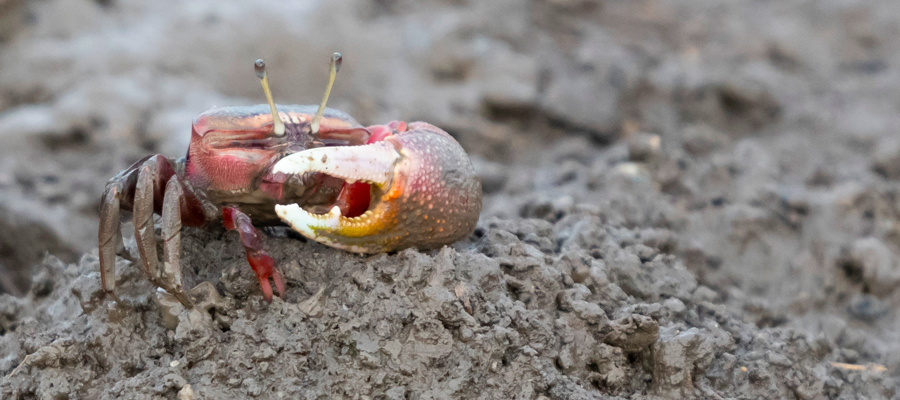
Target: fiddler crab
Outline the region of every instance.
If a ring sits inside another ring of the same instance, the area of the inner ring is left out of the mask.
[[[226,230],[237,230],[248,261],[257,276],[264,298],[271,303],[273,292],[269,279],[283,296],[286,285],[271,256],[263,249],[261,237],[255,225],[276,225],[284,223],[307,238],[323,244],[356,253],[392,252],[407,248],[433,249],[458,241],[473,231],[482,207],[482,186],[465,151],[448,133],[426,122],[398,122],[364,127],[347,114],[325,106],[342,59],[338,52],[331,57],[329,81],[320,106],[275,105],[270,91],[264,61],[257,60],[255,68],[269,104],[212,108],[193,120],[191,141],[186,156],[175,161],[160,154],[147,156],[113,177],[107,184],[101,202],[99,233],[99,254],[102,288],[116,300],[116,256],[124,250],[120,224],[121,210],[131,211],[140,267],[154,285],[173,295],[188,308],[193,303],[184,290],[180,262],[182,226],[200,227],[223,221]],[[158,256],[154,214],[160,215],[163,255],[161,262]]]

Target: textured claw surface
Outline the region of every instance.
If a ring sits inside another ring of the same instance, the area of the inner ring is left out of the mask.
[[[414,123],[409,125],[408,131],[389,136],[384,141],[364,146],[336,147],[308,150],[291,156],[276,164],[275,172],[300,174],[311,171],[321,172],[344,179],[349,182],[360,181],[376,184],[368,210],[358,216],[351,217],[343,216],[339,207],[335,206],[326,214],[313,214],[294,204],[276,206],[276,213],[280,218],[306,237],[331,246],[355,252],[369,252],[392,251],[410,247],[435,248],[458,241],[470,233],[476,224],[481,208],[481,184],[467,155],[458,143],[447,133],[427,123]]]
[[[306,150],[281,159],[273,166],[273,173],[279,173],[300,174],[308,172],[320,172],[346,180],[350,183],[357,181],[363,181],[373,183],[382,186],[389,183],[394,166],[401,157],[389,143],[381,142],[372,144],[360,146],[323,147]]]

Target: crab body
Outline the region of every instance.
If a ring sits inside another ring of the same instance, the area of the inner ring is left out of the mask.
[[[286,200],[293,200],[307,206],[324,205],[335,200],[343,181],[323,174],[309,175],[301,181],[296,179],[286,187],[280,182],[275,182],[271,170],[275,163],[288,155],[316,147],[364,144],[369,133],[349,115],[333,109],[326,110],[317,139],[310,134],[309,124],[316,110],[316,106],[277,106],[287,129],[282,137],[271,136],[272,117],[266,104],[254,106],[214,108],[200,115],[193,123],[190,146],[183,162],[185,179],[196,189],[203,192],[211,203],[219,205],[232,205],[251,216],[257,225],[272,225],[280,222],[275,213],[275,205]],[[328,135],[337,130],[342,134]]]
[[[180,266],[180,231],[183,226],[207,226],[222,223],[226,229],[238,232],[249,263],[257,274],[265,299],[272,301],[271,277],[280,293],[284,293],[284,281],[262,244],[260,233],[253,225],[286,224],[308,238],[330,246],[361,253],[393,251],[412,247],[424,249],[436,248],[462,239],[473,230],[481,209],[481,185],[465,152],[449,134],[429,124],[396,122],[365,127],[343,112],[327,108],[316,129],[313,125],[315,106],[276,106],[285,129],[278,133],[267,105],[214,108],[201,114],[194,122],[187,156],[175,161],[161,155],[147,156],[111,179],[102,198],[99,237],[102,288],[115,296],[115,257],[122,249],[119,222],[120,210],[131,211],[141,267],[153,283],[176,296],[185,305],[192,304],[183,287]],[[161,264],[157,252],[154,214],[160,215],[163,252]]]

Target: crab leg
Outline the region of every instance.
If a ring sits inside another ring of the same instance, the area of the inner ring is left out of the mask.
[[[237,230],[246,253],[247,260],[256,274],[265,299],[271,303],[273,294],[272,288],[269,282],[269,277],[273,280],[278,291],[282,296],[285,292],[285,285],[283,277],[275,267],[274,259],[263,249],[259,231],[253,225],[248,215],[233,207],[223,207],[222,214],[226,230]]]
[[[200,198],[184,190],[184,183],[176,173],[169,159],[161,155],[152,155],[140,160],[108,182],[101,204],[99,238],[99,254],[102,286],[104,290],[118,300],[114,292],[116,286],[115,275],[116,255],[121,248],[120,210],[131,210],[135,229],[135,237],[140,255],[140,266],[151,282],[175,295],[187,307],[191,303],[184,293],[178,259],[180,255],[180,231],[182,224],[189,226],[200,226],[206,220]],[[165,269],[160,270],[157,252],[155,228],[153,218],[154,213],[162,215],[164,239],[167,239]],[[179,230],[177,234],[173,233],[174,228]],[[178,239],[177,245],[170,243]]]
[[[135,230],[134,234],[140,255],[140,264],[142,269],[154,285],[161,286],[161,273],[158,263],[155,228],[153,216],[154,212],[161,213],[164,185],[175,173],[163,156],[154,156],[144,162],[139,169],[134,198],[133,214],[132,218]]]
[[[178,177],[173,175],[166,184],[161,216],[162,233],[164,244],[164,267],[160,277],[158,286],[175,296],[185,307],[192,307],[192,302],[185,293],[180,260],[181,248],[182,211],[185,201],[184,192]],[[153,259],[156,264],[155,241]]]
[[[122,236],[120,226],[120,199],[123,187],[121,183],[118,182],[108,185],[103,197],[101,205],[99,236],[99,258],[101,277],[101,284],[103,289],[118,301],[118,299],[114,292],[116,284],[115,276],[116,254],[122,243]]]
[[[121,209],[131,210],[133,205],[133,194],[135,190],[139,168],[148,160],[157,156],[147,156],[133,164],[128,168],[109,180],[101,200],[100,223],[98,232],[99,240],[99,259],[101,275],[101,284],[103,289],[118,301],[117,297],[114,292],[116,286],[115,275],[116,256],[123,248],[120,220]]]

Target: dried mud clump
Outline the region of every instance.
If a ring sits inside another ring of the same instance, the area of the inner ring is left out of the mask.
[[[276,235],[266,240],[288,280],[288,294],[267,305],[261,298],[251,271],[246,267],[235,237],[188,230],[188,280],[209,279],[193,290],[199,305],[190,311],[148,285],[132,263],[122,260],[117,267],[124,283],[120,291],[125,306],[106,300],[100,290],[96,258],[90,255],[71,265],[48,256],[30,294],[26,298],[2,297],[1,370],[10,371],[0,384],[3,398],[65,398],[73,393],[85,398],[172,398],[188,389],[197,398],[318,398],[324,389],[330,396],[353,398],[605,398],[643,393],[656,396],[704,398],[713,393],[764,398],[817,398],[842,391],[842,380],[832,375],[823,362],[839,356],[839,346],[786,329],[757,327],[742,321],[709,300],[717,294],[699,283],[677,257],[644,243],[659,245],[660,232],[642,232],[605,224],[588,214],[571,214],[554,223],[538,220],[506,221],[489,219],[467,243],[426,254],[411,249],[392,255],[359,256]],[[876,379],[871,385],[888,385]]]

